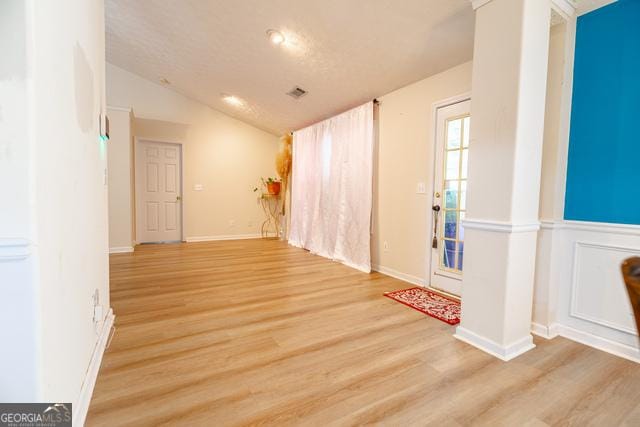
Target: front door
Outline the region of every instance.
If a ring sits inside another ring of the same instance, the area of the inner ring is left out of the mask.
[[[436,114],[436,146],[434,192],[432,216],[433,220],[432,240],[430,241],[432,248],[430,286],[455,295],[461,295],[462,274],[464,263],[464,230],[461,223],[465,216],[466,203],[467,171],[470,119],[470,100],[439,108]]]
[[[136,145],[136,166],[135,170],[136,192],[136,231],[138,243],[163,242],[176,242],[182,240],[181,221],[182,210],[181,205],[181,146],[177,144],[165,143],[150,141],[138,141]]]

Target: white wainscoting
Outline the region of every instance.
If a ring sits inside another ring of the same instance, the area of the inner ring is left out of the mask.
[[[544,337],[544,331],[555,331],[562,336],[635,361],[640,362],[639,343],[632,312],[620,270],[621,261],[632,256],[640,256],[640,226],[573,221],[543,222],[540,238],[545,242],[552,236],[553,245],[539,245],[539,259],[554,262],[548,275],[541,274],[536,281],[536,287],[548,286],[548,291],[536,290],[536,305],[542,306],[546,301],[540,300],[542,295],[553,294],[546,302],[557,299],[557,305],[548,310],[549,316],[546,320],[534,318],[534,330]]]
[[[632,334],[637,334],[633,312],[620,271],[620,264],[628,257],[640,254],[640,249],[635,249],[604,244],[598,244],[576,241],[574,245],[574,258],[571,290],[570,295],[570,315],[574,317]]]

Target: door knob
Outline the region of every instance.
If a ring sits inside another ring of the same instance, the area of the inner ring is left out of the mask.
[[[182,199],[181,196],[176,196],[176,201],[180,201]]]

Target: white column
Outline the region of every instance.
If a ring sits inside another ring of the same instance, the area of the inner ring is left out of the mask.
[[[538,214],[550,22],[550,0],[475,0],[476,16],[472,97],[472,120],[469,159],[469,178],[465,227],[465,259],[462,296],[462,321],[455,336],[506,361],[534,347],[530,333],[537,234],[539,227]]]
[[[547,91],[540,205],[541,230],[538,235],[532,323],[532,332],[546,338],[552,338],[558,335],[557,315],[560,293],[565,278],[562,273],[565,269],[567,260],[564,233],[561,229],[564,215],[564,205],[571,109],[572,85],[575,44],[576,21],[575,10],[570,3],[568,7],[560,0],[554,0],[554,9],[558,16],[559,23],[552,27],[551,34]]]

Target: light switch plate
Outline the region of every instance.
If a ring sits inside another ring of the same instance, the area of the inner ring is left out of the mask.
[[[424,182],[418,182],[416,188],[416,193],[419,194],[426,194],[426,186]]]
[[[195,184],[193,188],[195,192],[196,191],[202,191],[204,187],[203,184]]]

